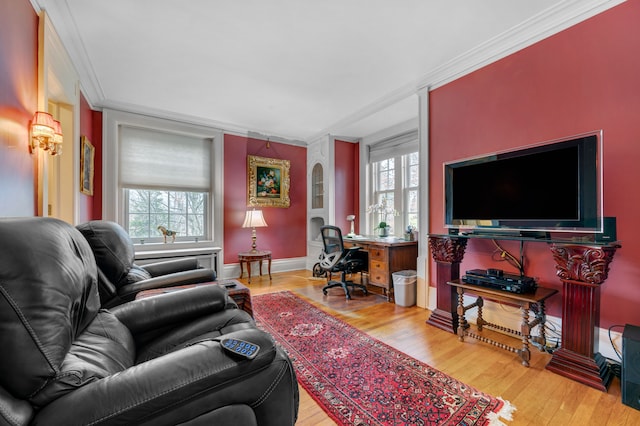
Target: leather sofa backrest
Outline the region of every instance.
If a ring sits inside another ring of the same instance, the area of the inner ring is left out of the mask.
[[[91,250],[83,236],[72,226],[58,219],[33,217],[29,218],[0,218],[0,348],[12,348],[0,351],[0,386],[17,398],[28,399],[39,391],[59,373],[64,360],[77,336],[83,332],[96,316],[100,308],[97,286],[97,269]]]
[[[125,229],[115,222],[96,220],[81,224],[76,227],[88,241],[95,257],[95,261],[106,278],[116,287],[129,283],[127,277],[134,263],[135,253],[132,241]]]

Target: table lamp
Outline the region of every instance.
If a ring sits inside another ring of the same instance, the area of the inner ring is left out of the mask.
[[[257,237],[256,232],[256,227],[264,227],[268,226],[265,221],[261,210],[257,210],[253,209],[246,212],[245,218],[242,227],[247,228],[252,227],[252,252],[256,252],[256,241]]]
[[[345,236],[352,238],[356,236],[354,228],[354,224],[356,216],[354,215],[348,215],[346,219],[351,222],[350,228],[350,232]]]

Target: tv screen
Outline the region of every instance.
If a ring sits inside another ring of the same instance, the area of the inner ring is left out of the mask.
[[[456,228],[548,231],[601,232],[601,187],[602,175],[600,158],[601,154],[601,132],[588,134],[507,151],[444,164],[445,206],[445,227]]]

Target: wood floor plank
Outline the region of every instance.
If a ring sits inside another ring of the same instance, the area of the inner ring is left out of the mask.
[[[357,291],[350,302],[336,288],[327,296],[322,295],[323,280],[313,279],[310,271],[293,271],[282,273],[274,273],[271,282],[268,275],[253,277],[250,285],[245,279],[240,280],[251,289],[252,295],[289,290],[304,298],[320,308],[389,345],[465,383],[491,395],[507,400],[517,408],[512,422],[504,422],[509,426],[543,425],[632,426],[640,425],[640,412],[621,403],[620,381],[616,377],[605,393],[558,375],[544,368],[552,356],[532,348],[530,368],[521,365],[517,355],[472,339],[460,342],[457,336],[426,324],[430,312],[417,307],[402,307],[388,302],[380,303],[371,296],[367,299]],[[298,426],[332,425],[336,424],[301,387],[301,399]],[[518,340],[508,340],[512,345],[517,346]]]

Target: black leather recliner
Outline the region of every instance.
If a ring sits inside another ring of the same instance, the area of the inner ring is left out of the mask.
[[[109,308],[134,299],[137,293],[145,290],[214,281],[217,277],[214,270],[206,268],[200,268],[196,258],[187,258],[142,265],[138,265],[134,263],[135,252],[133,243],[126,230],[116,223],[109,221],[96,220],[78,225],[77,229],[82,233],[92,249],[98,268],[99,290],[102,307]]]
[[[73,226],[54,218],[0,218],[0,421],[0,425],[210,425],[294,425],[298,409],[298,388],[290,360],[268,334],[258,329],[249,315],[240,309],[226,309],[226,290],[220,286],[209,285],[124,303],[110,310],[101,309],[97,286],[97,269],[89,244]],[[261,347],[256,358],[249,360],[227,353],[218,341],[223,337],[231,337],[253,342]]]

